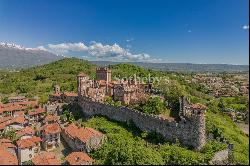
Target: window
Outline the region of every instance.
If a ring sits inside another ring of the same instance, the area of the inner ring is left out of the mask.
[[[29,151],[32,151],[32,147],[31,148],[30,146]]]
[[[32,154],[29,154],[29,158],[32,158]]]

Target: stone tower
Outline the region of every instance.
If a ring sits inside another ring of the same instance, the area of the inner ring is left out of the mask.
[[[83,96],[87,95],[87,89],[89,86],[89,77],[88,75],[84,73],[80,73],[77,77],[78,96],[82,96],[85,95]]]
[[[97,68],[96,71],[96,78],[97,82],[99,80],[104,80],[108,83],[109,82],[111,82],[111,70],[106,67],[99,67],[101,68]]]
[[[199,103],[195,104],[190,104],[189,100],[186,97],[182,96],[179,101],[180,101],[180,108],[179,115],[180,119],[184,121],[189,123],[190,125],[191,132],[190,133],[193,141],[192,142],[193,148],[194,146],[196,150],[201,150],[203,146],[204,146],[206,141],[205,130],[205,115],[207,107]]]

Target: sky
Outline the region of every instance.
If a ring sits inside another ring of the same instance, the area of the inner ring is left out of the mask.
[[[249,1],[247,0],[0,0],[0,42],[5,42],[18,44],[30,48],[37,48],[68,56],[74,56],[90,60],[133,61],[178,63],[233,64],[249,64]]]

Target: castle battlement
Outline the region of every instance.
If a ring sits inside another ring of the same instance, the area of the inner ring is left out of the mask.
[[[185,116],[181,116],[181,120],[178,122],[172,119],[166,119],[162,117],[155,115],[146,114],[137,110],[123,106],[117,107],[103,103],[98,102],[94,101],[90,98],[85,96],[79,96],[78,103],[81,107],[84,114],[88,116],[101,115],[105,116],[111,119],[123,122],[133,121],[135,125],[143,131],[152,132],[156,132],[162,135],[166,140],[173,141],[177,138],[183,145],[193,146],[195,149],[200,150],[205,143],[205,111],[196,109],[192,109],[194,107],[186,108]],[[194,111],[194,113],[191,112]]]

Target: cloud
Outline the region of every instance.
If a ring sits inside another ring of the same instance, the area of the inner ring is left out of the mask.
[[[70,51],[87,53],[89,57],[90,58],[103,59],[107,60],[126,61],[157,61],[157,59],[153,59],[150,55],[145,53],[135,54],[131,53],[128,49],[123,48],[117,44],[115,42],[112,46],[107,44],[105,45],[99,42],[92,41],[88,46],[81,42],[77,43],[70,43],[52,44],[48,44],[46,48],[43,46],[38,46],[42,49],[47,49],[49,51],[56,53],[67,53]]]
[[[249,29],[249,25],[245,25],[242,27],[244,30],[248,30]]]
[[[191,33],[193,31],[189,30],[188,29],[188,33]]]
[[[70,51],[85,51],[89,48],[83,44],[85,43],[78,42],[80,43],[69,43],[53,44],[48,44],[48,47],[53,50],[59,53],[66,53]]]

